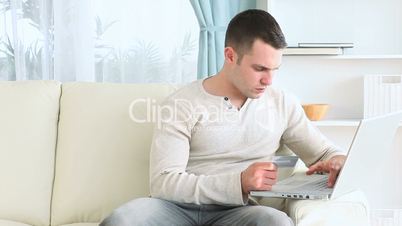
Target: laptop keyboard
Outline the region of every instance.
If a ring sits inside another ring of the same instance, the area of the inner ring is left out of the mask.
[[[310,183],[300,187],[300,190],[305,191],[322,191],[328,188],[327,185],[327,180],[321,180],[313,183]]]

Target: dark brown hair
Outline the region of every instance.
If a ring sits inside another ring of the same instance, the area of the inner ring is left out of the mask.
[[[287,45],[285,38],[280,27],[275,18],[271,16],[268,12],[261,10],[255,9],[251,9],[242,12],[238,14],[231,20],[229,24],[226,32],[225,43],[225,47],[232,47],[238,53],[239,57],[238,63],[240,63],[242,56],[250,50],[251,50],[253,44],[256,39],[260,39],[264,42],[270,45],[276,49],[284,49]]]

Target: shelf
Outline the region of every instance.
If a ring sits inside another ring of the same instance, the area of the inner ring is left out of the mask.
[[[357,119],[352,119],[348,120],[328,120],[316,121],[312,121],[313,124],[320,127],[334,126],[341,127],[353,127],[358,126],[360,121]]]
[[[402,55],[338,55],[334,56],[322,55],[284,55],[284,57],[308,57],[310,58],[315,57],[327,59],[345,59],[350,60],[382,60],[380,59],[388,60],[402,60]]]
[[[328,120],[316,121],[312,121],[313,124],[319,127],[355,127],[359,125],[360,120],[358,119],[350,119],[346,120]],[[402,127],[402,122],[400,122],[398,127]]]
[[[339,55],[332,58],[343,59],[402,59],[402,55]]]

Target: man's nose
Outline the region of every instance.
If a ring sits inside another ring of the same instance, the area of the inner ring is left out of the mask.
[[[261,78],[260,83],[265,86],[268,86],[272,84],[272,82],[273,72],[271,71],[267,71],[269,72],[264,73],[263,77]]]

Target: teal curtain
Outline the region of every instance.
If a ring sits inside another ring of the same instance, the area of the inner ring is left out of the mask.
[[[200,26],[199,47],[197,76],[199,79],[216,74],[222,67],[224,60],[223,50],[224,48],[224,42],[226,29],[230,19],[238,13],[244,10],[256,7],[256,0],[190,0]]]

